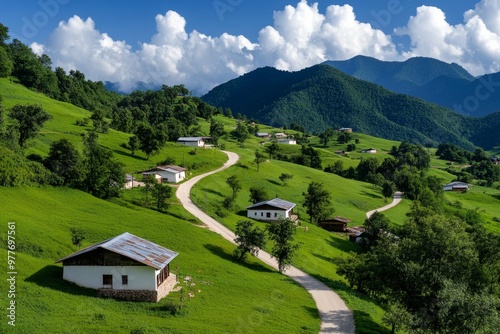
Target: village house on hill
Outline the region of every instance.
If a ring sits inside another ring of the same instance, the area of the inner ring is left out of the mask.
[[[182,145],[194,147],[204,147],[206,141],[212,139],[209,137],[180,137],[177,141],[177,143]]]
[[[274,198],[274,199],[253,204],[247,208],[247,217],[252,218],[257,220],[270,221],[275,221],[281,218],[285,219],[288,218],[292,220],[296,221],[298,217],[293,213],[293,209],[297,204],[278,198]]]
[[[333,232],[345,232],[347,229],[347,224],[351,222],[351,220],[350,219],[338,216],[334,216],[336,217],[324,219],[319,221],[319,226],[326,230]]]
[[[84,287],[98,290],[100,296],[137,301],[146,301],[157,302],[168,294],[176,284],[176,276],[170,272],[170,262],[177,257],[178,253],[136,236],[129,233],[124,233],[113,238],[95,244],[57,261],[56,263],[63,262],[63,279]]]
[[[143,178],[145,178],[153,176],[158,183],[177,183],[183,181],[186,177],[186,168],[174,165],[164,165],[162,166],[158,166],[148,170],[142,172]]]

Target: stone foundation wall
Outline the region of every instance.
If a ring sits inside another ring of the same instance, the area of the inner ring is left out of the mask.
[[[157,291],[141,290],[124,290],[102,289],[98,289],[98,296],[108,298],[119,299],[131,301],[152,302],[157,302],[166,296],[174,287],[177,283],[176,277],[174,274],[170,274],[168,278],[159,286]]]

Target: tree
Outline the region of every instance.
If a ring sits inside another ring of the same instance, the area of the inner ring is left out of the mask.
[[[324,145],[325,146],[327,146],[328,143],[333,136],[334,136],[335,132],[332,128],[328,128],[319,135],[320,141],[320,143]]]
[[[352,138],[350,134],[351,133],[343,132],[340,135],[339,133],[337,140],[339,144],[344,144],[349,142]]]
[[[81,244],[84,239],[85,241],[86,235],[85,231],[81,229],[71,228],[70,229],[72,235],[71,240],[72,238],[72,243],[78,250],[81,246]]]
[[[24,147],[28,139],[34,138],[42,127],[44,123],[53,117],[45,111],[40,105],[22,105],[16,104],[11,110],[9,114],[10,118],[16,121],[16,127],[19,134],[18,143],[20,147]]]
[[[384,181],[382,185],[382,193],[385,198],[392,198],[394,195],[396,189],[394,183],[393,183],[389,181]]]
[[[388,308],[381,321],[386,325],[391,327],[391,334],[394,334],[399,331],[410,326],[407,325],[412,323],[412,316],[404,307],[404,306],[396,302],[397,303],[389,303]]]
[[[142,123],[138,125],[135,135],[138,137],[140,143],[138,148],[145,153],[148,160],[152,154],[156,154],[163,146],[166,138],[164,133],[157,129],[152,128],[149,124]]]
[[[269,239],[273,241],[273,245],[271,255],[273,257],[277,260],[279,273],[282,273],[291,265],[293,258],[300,247],[300,244],[294,243],[294,235],[296,232],[296,226],[294,222],[289,219],[280,218],[277,222],[271,223],[267,228]]]
[[[329,192],[323,188],[323,184],[318,182],[313,181],[309,185],[306,193],[303,193],[304,198],[303,205],[306,209],[307,214],[310,216],[310,223],[318,224],[319,220],[325,218],[334,211],[331,207],[331,196]]]
[[[366,219],[364,223],[365,231],[362,236],[362,245],[367,251],[376,244],[379,238],[386,233],[389,226],[389,221],[383,213],[376,211],[370,217]]]
[[[276,142],[273,142],[265,148],[266,151],[269,155],[270,159],[274,159],[276,155],[280,152],[281,148],[280,147]]]
[[[219,138],[223,136],[225,134],[224,125],[220,122],[214,119],[212,119],[210,125],[210,131],[209,133],[210,135],[213,139],[214,144],[217,145],[218,143]]]
[[[242,186],[241,186],[239,178],[238,179],[237,175],[231,175],[226,181],[226,182],[231,189],[232,191],[232,197],[230,197],[234,200],[236,197],[238,192],[241,190]]]
[[[0,47],[0,77],[6,77],[10,75],[12,73],[13,69],[13,64],[5,48],[1,46]]]
[[[143,193],[144,205],[145,207],[149,207],[150,195],[152,194],[154,186],[156,182],[156,181],[153,175],[149,175],[143,179],[144,186],[140,188],[142,193]]]
[[[265,201],[269,198],[268,197],[267,193],[263,187],[254,186],[256,187],[250,187],[250,197],[249,201],[253,204]]]
[[[266,243],[266,238],[265,231],[260,229],[259,227],[255,227],[251,221],[246,220],[244,221],[239,221],[236,226],[235,234],[236,238],[234,240],[237,245],[238,245],[234,252],[234,256],[240,261],[244,260],[247,254],[249,253],[255,256],[257,256],[260,249],[264,247]]]
[[[125,180],[125,173],[123,169],[123,164],[117,161],[113,160],[113,155],[112,151],[99,145],[97,141],[98,136],[96,132],[92,131],[84,139],[84,156],[83,161],[84,175],[81,187],[83,190],[99,198],[108,198],[118,196]]]
[[[348,144],[346,149],[348,153],[349,152],[352,152],[356,150],[356,145],[354,144]]]
[[[321,169],[322,167],[322,161],[320,156],[317,150],[314,149],[311,145],[307,146],[303,145],[301,149],[301,153],[302,155],[301,157],[304,165],[312,168]]]
[[[257,149],[255,152],[255,157],[254,162],[256,163],[257,167],[257,172],[259,172],[259,168],[260,164],[266,161],[264,154]]]
[[[72,143],[68,139],[64,138],[52,143],[48,155],[44,160],[44,165],[51,171],[64,179],[62,184],[67,185],[71,184],[76,185],[81,181],[83,170],[82,159],[79,153]]]
[[[233,138],[234,137],[237,141],[238,143],[243,144],[246,140],[250,138],[250,134],[248,130],[248,127],[241,121],[239,121],[235,130],[232,131]]]
[[[131,137],[130,136],[128,143],[128,147],[130,150],[132,155],[134,155],[136,150],[139,148],[139,143],[140,145],[139,138],[135,135]]]
[[[97,111],[94,111],[90,118],[93,122],[94,129],[98,132],[103,133],[107,133],[109,130],[109,123],[106,121],[104,112],[100,110],[95,110]]]
[[[282,173],[279,177],[280,181],[283,182],[283,185],[286,186],[288,181],[289,179],[290,181],[293,177],[293,175],[292,174]]]
[[[169,186],[167,186],[157,182],[155,182],[153,187],[152,188],[152,196],[156,203],[156,206],[158,211],[162,211],[168,208],[168,203],[165,201],[172,196],[172,188]]]

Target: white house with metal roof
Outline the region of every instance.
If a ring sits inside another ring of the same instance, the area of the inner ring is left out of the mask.
[[[182,145],[196,147],[203,147],[205,144],[206,137],[180,137],[177,141],[177,143]]]
[[[126,232],[120,235],[88,247],[57,261],[63,263],[63,278],[80,286],[99,290],[100,295],[110,297],[130,300],[149,301],[157,302],[169,293],[176,283],[176,276],[170,273],[170,262],[177,257],[178,253]]]
[[[274,198],[274,199],[253,204],[247,208],[247,217],[252,218],[258,220],[271,221],[275,221],[281,218],[288,218],[294,220],[297,218],[293,215],[293,209],[297,204],[278,198]]]
[[[164,166],[159,166],[142,172],[143,177],[153,176],[159,183],[165,183],[167,182],[172,183],[176,183],[180,182],[184,180],[186,176],[186,169],[182,167],[174,165],[162,165]]]

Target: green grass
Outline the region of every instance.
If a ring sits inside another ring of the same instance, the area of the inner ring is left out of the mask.
[[[219,236],[203,228],[193,225],[178,217],[136,207],[128,208],[94,198],[79,191],[62,188],[0,188],[0,196],[5,209],[0,213],[1,229],[1,242],[5,245],[7,221],[16,222],[17,317],[16,333],[102,333],[106,332],[129,333],[135,329],[142,328],[148,333],[230,333],[247,331],[273,333],[318,333],[320,321],[313,301],[306,291],[291,280],[252,258],[245,264],[235,263],[230,256],[234,247]],[[94,290],[80,288],[62,279],[62,267],[54,261],[75,251],[71,243],[70,227],[83,228],[87,233],[86,246],[127,231],[181,253],[172,264],[172,269],[179,277],[192,276],[195,286],[187,285],[181,282],[187,291],[194,291],[195,297],[185,302],[185,315],[172,317],[166,310],[168,302],[179,302],[179,292],[173,293],[157,304],[119,301],[97,298]],[[4,278],[0,285],[1,291],[8,291]],[[6,322],[2,320],[0,332],[7,332]],[[2,309],[7,308],[7,301],[4,297],[1,303]],[[0,253],[5,260],[7,251],[4,246]],[[2,261],[2,272],[6,269]]]

